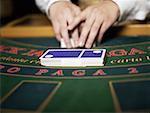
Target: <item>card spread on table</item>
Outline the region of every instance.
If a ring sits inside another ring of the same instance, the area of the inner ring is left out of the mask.
[[[46,51],[40,58],[41,64],[47,66],[102,66],[103,64],[104,56],[105,58],[106,49],[50,49]]]

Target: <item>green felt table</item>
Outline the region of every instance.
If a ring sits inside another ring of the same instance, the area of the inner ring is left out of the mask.
[[[114,112],[121,111],[125,112],[132,111],[149,111],[150,109],[150,65],[150,36],[121,36],[119,37],[111,38],[107,38],[107,37],[103,40],[102,44],[98,44],[96,48],[106,48],[107,54],[105,60],[105,66],[101,67],[47,67],[41,66],[38,58],[42,55],[43,52],[49,48],[59,48],[59,44],[57,40],[53,37],[50,38],[46,37],[33,37],[12,38],[6,37],[8,38],[1,37],[1,47],[0,45],[1,57],[0,56],[1,63],[0,68],[1,87],[0,91],[1,97],[1,105],[2,111],[6,112],[11,111],[18,112],[22,111],[29,112]]]
[[[57,40],[55,39],[53,30],[47,18],[40,15],[31,15],[12,22],[0,29],[0,78],[0,104],[2,112],[16,112],[20,113],[24,112],[28,113],[29,112],[44,112],[100,112],[146,112],[150,111],[150,40],[150,34],[149,30],[150,28],[149,24],[145,24],[139,25],[139,24],[115,27],[110,29],[111,33],[106,34],[101,44],[97,44],[96,48],[105,48],[107,52],[105,60],[105,66],[101,67],[45,67],[40,65],[39,57],[49,48],[59,48],[60,46]]]

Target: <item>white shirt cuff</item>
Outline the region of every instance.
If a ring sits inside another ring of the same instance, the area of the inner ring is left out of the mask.
[[[120,14],[119,21],[125,21],[140,20],[144,20],[150,11],[150,0],[111,0],[117,4],[120,10]]]
[[[131,2],[127,2],[129,1],[127,0],[111,0],[114,2],[118,5],[120,12],[120,14],[119,21],[123,19],[126,14],[126,12],[129,12],[126,10],[130,10],[131,6],[133,6],[134,2],[131,1],[135,1],[133,0],[129,0]]]

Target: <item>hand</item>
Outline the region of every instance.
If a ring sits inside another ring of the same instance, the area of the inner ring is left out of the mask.
[[[65,43],[67,47],[68,48],[72,48],[72,47],[69,37],[69,32],[67,28],[68,25],[72,23],[75,16],[79,15],[80,11],[80,8],[72,3],[67,1],[61,1],[54,3],[49,9],[49,13],[53,26],[56,36],[56,38],[60,41],[61,38],[63,38]],[[77,43],[79,39],[79,37],[78,28],[73,29],[70,33],[70,34],[72,38],[75,43],[76,48],[78,44]]]
[[[73,22],[68,26],[69,31],[70,30],[74,29],[77,25],[84,21],[85,21],[84,26],[83,26],[79,40],[79,46],[81,47],[85,46],[87,48],[91,48],[93,43],[97,36],[98,36],[98,41],[100,42],[102,39],[103,35],[108,28],[116,21],[119,16],[119,9],[117,5],[113,2],[110,0],[106,0],[99,3],[100,4],[93,5],[88,7],[76,17],[75,18]]]

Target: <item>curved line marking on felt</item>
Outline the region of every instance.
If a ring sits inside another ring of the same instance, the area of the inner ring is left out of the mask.
[[[52,46],[47,47],[49,46],[43,46],[31,44],[27,44],[22,42],[19,42],[7,39],[3,39],[10,43],[20,45],[18,46],[23,46],[27,47],[28,46],[36,48],[53,48]],[[55,48],[59,48],[60,47],[55,47]]]
[[[117,97],[115,90],[113,86],[112,81],[109,81],[109,86],[111,94],[113,101],[115,109],[117,112],[121,112],[122,110],[121,111],[121,106]]]
[[[50,102],[53,97],[54,96],[61,85],[63,83],[60,81],[47,81],[43,80],[45,81],[37,80],[23,80],[20,82],[11,89],[0,101],[0,103],[4,102],[12,93],[24,83],[44,83],[53,84],[57,84],[50,94],[48,95],[46,99],[45,98],[43,102],[41,102],[41,103],[37,109],[36,110],[36,111],[25,110],[11,109],[2,109],[2,111],[9,112],[7,111],[22,112],[39,112],[43,111],[46,106],[48,103],[49,102]]]
[[[115,48],[120,47],[133,46],[137,45],[150,44],[150,40],[149,42],[143,42],[131,44],[127,44],[114,46],[99,46],[97,47],[104,48]],[[18,45],[27,46],[27,45],[33,47],[47,48],[54,48],[52,47],[42,46],[32,44],[28,44],[20,42],[14,41],[8,39],[4,39],[11,43],[18,44]],[[55,48],[61,48],[59,47],[54,47]]]
[[[103,69],[108,68],[112,68],[123,67],[127,67],[131,66],[129,67],[134,66],[138,66],[149,65],[150,63],[145,63],[137,64],[123,65],[112,66],[108,66],[94,67],[50,67],[44,66],[46,67],[42,66],[35,66],[27,65],[13,64],[0,62],[0,64],[9,65],[14,66],[27,67],[28,68],[29,67],[33,68],[31,67],[36,68],[40,68],[53,69],[61,69],[59,68],[64,69],[78,69],[76,68],[85,69],[95,69],[93,68],[98,69],[100,69],[105,68]]]
[[[115,89],[113,85],[115,83],[125,83],[132,82],[143,81],[147,81],[148,80],[149,82],[150,78],[137,78],[139,79],[134,79],[133,81],[133,79],[119,80],[113,80],[109,81],[109,85],[112,96],[113,100],[115,106],[116,112],[121,112],[122,110],[121,111],[121,106],[119,102],[119,100],[116,93]]]
[[[58,77],[44,76],[29,75],[14,74],[12,74],[4,73],[0,72],[0,74],[2,74],[8,76],[20,77],[31,78],[42,78],[57,79],[94,79],[109,78],[122,78],[140,76],[150,76],[150,73],[146,73],[134,74],[129,74],[115,75],[111,76],[111,75],[104,76],[100,76],[92,77],[94,76],[82,77],[72,77],[74,76],[66,77]]]

